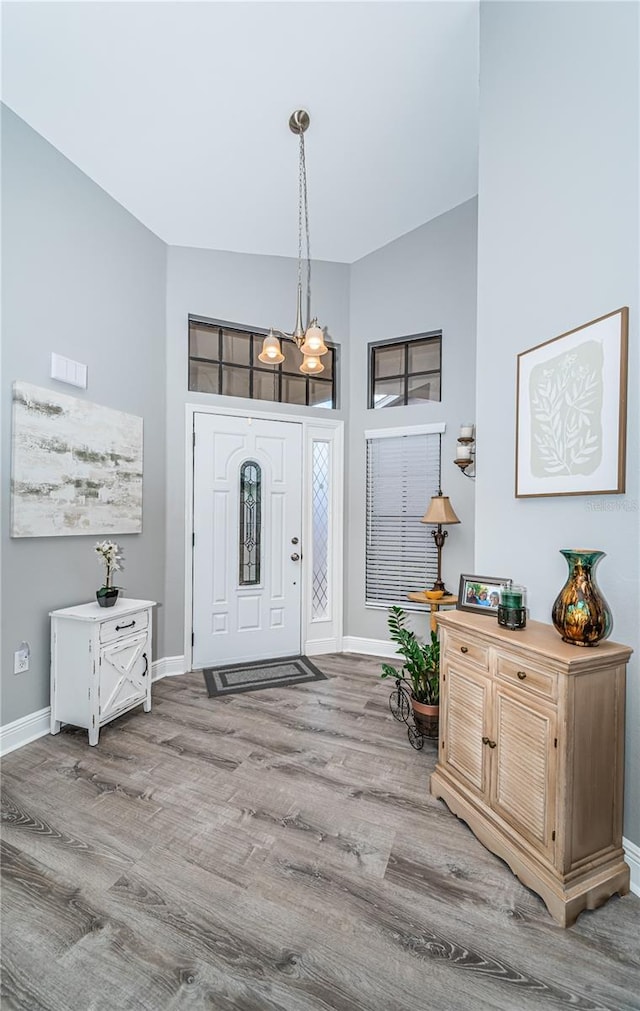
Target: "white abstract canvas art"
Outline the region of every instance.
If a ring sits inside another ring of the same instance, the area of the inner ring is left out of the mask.
[[[135,416],[22,382],[15,382],[13,388],[11,519],[11,537],[31,537],[141,533],[142,522],[143,419]]]

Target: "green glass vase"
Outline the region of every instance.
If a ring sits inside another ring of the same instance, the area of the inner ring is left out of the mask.
[[[613,623],[611,612],[595,580],[594,570],[605,553],[601,551],[568,549],[561,549],[561,553],[565,558],[569,567],[569,574],[566,582],[555,601],[552,611],[552,620],[555,627],[565,642],[579,646],[594,646],[610,635]]]

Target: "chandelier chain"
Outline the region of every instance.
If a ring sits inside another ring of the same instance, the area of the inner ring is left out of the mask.
[[[306,324],[309,325],[310,320],[311,298],[311,268],[309,214],[308,205],[306,164],[304,138],[304,134],[300,134],[301,148],[302,176],[305,226],[306,250],[306,270],[307,274],[306,297]]]
[[[305,188],[303,178],[305,169],[304,146],[304,136],[302,131],[299,136],[299,191],[298,214],[298,284],[301,288],[302,282],[303,231],[303,196],[305,192]]]
[[[302,289],[303,234],[303,226],[305,241],[304,245],[306,272],[306,323],[308,327],[311,301],[311,275],[310,252],[310,238],[305,149],[304,133],[300,131],[299,138],[299,195],[298,218],[298,286]]]

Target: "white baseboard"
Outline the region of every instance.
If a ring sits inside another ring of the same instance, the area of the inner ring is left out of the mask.
[[[185,660],[183,655],[171,657],[165,657],[152,662],[152,683],[169,676],[176,676],[185,673]]]
[[[50,733],[50,706],[47,707],[0,727],[0,755],[5,755],[33,741]]]
[[[397,656],[395,645],[387,640],[368,639],[363,637],[347,636],[343,638],[343,651],[391,658]]]
[[[631,875],[630,888],[633,893],[640,896],[640,847],[624,837],[622,841],[625,852],[625,861],[630,865]]]
[[[8,754],[43,736],[50,734],[50,706],[0,727],[0,756]],[[162,658],[152,663],[152,681],[154,682],[168,676],[175,676],[185,672],[184,656],[179,656]]]
[[[343,648],[342,640],[335,638],[327,638],[306,643],[303,652],[305,656],[310,656],[342,652]]]

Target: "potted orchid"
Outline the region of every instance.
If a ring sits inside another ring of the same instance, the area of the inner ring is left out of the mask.
[[[96,543],[95,550],[100,560],[105,566],[105,581],[103,585],[96,593],[98,604],[103,607],[109,607],[115,604],[120,588],[113,585],[113,573],[123,568],[123,557],[121,548],[117,543],[107,540]]]

